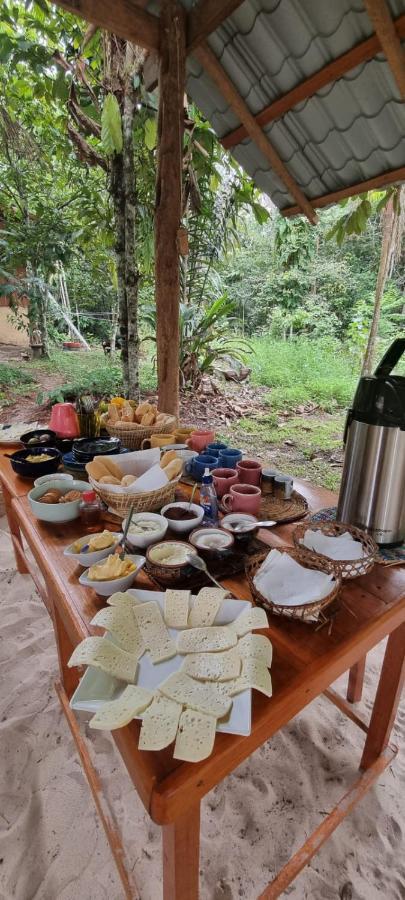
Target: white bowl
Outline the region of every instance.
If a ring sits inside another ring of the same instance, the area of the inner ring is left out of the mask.
[[[200,551],[212,554],[220,554],[231,549],[234,543],[234,538],[230,531],[222,530],[217,527],[202,527],[195,530],[189,537],[189,542]]]
[[[136,566],[133,572],[121,578],[103,581],[93,581],[88,578],[88,569],[80,576],[79,581],[82,585],[94,589],[97,594],[104,597],[108,597],[117,591],[126,591],[131,585],[135,579],[136,575],[145,564],[145,557],[126,553],[126,557],[130,559]]]
[[[115,538],[114,543],[108,547],[97,551],[87,552],[74,552],[73,547],[77,540],[64,549],[64,555],[71,558],[80,565],[86,568],[95,564],[113,553],[115,549],[118,545],[122,537],[122,533],[113,533]],[[96,533],[92,533],[78,539],[83,547],[85,546]]]
[[[246,532],[242,530],[235,531],[233,527],[237,524],[241,524],[246,523],[247,526],[258,521],[257,517],[250,514],[246,514],[241,512],[236,512],[224,516],[220,522],[220,527],[230,532],[236,537],[244,536]],[[254,531],[249,529],[249,533],[253,535]]]
[[[28,497],[31,508],[34,514],[39,520],[52,523],[63,523],[71,521],[75,519],[79,516],[79,509],[80,499],[64,503],[47,504],[39,502],[39,498],[49,491],[50,485],[47,483],[34,488],[29,492]],[[52,482],[52,487],[62,491],[66,493],[71,490],[77,490],[81,492],[89,490],[89,483],[77,480],[69,481],[58,479]]]
[[[166,533],[169,524],[168,520],[161,515],[156,513],[144,512],[146,513],[138,513],[133,515],[129,532],[127,533],[126,540],[131,547],[137,547],[145,549],[152,544],[162,540]],[[131,528],[134,523],[145,520],[156,523],[160,528],[152,532],[139,534],[131,533]],[[124,531],[126,524],[126,518],[121,525]]]
[[[48,484],[51,482],[60,481],[71,482],[74,480],[73,475],[65,473],[59,473],[58,472],[45,475],[41,476],[34,481],[34,487],[37,487],[41,485]]]
[[[170,530],[178,534],[185,534],[196,528],[202,522],[204,515],[204,509],[199,505],[185,501],[186,502],[173,502],[164,506],[161,511],[162,517],[170,507],[176,507],[186,509],[190,508],[191,511],[195,513],[195,517],[183,521],[179,521],[168,519]]]

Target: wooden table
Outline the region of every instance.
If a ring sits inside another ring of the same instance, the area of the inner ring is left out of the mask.
[[[312,626],[271,616],[267,633],[273,643],[274,655],[272,670],[273,696],[271,700],[254,691],[252,733],[247,737],[217,733],[213,754],[198,764],[182,763],[172,759],[172,747],[160,752],[141,752],[137,748],[140,725],[137,721],[112,733],[140,799],[154,821],[163,827],[163,893],[165,900],[195,900],[198,896],[200,804],[202,798],[251,754],[322,692],[366,734],[359,776],[342,799],[261,895],[262,900],[278,897],[370,787],[382,771],[391,763],[397,750],[388,744],[405,674],[405,573],[404,568],[376,565],[370,575],[345,583],[342,593],[343,604],[335,617],[331,635],[326,628],[315,632]],[[79,671],[67,668],[67,662],[75,646],[88,634],[99,632],[88,623],[104,601],[78,583],[79,568],[61,553],[64,546],[84,532],[78,522],[60,526],[50,526],[33,518],[20,478],[13,475],[7,460],[0,458],[0,472],[19,570],[36,573],[24,550],[21,535],[25,538],[44,580],[43,596],[53,621],[59,658],[60,682],[56,688],[75,741],[120,874],[126,898],[138,897],[114,818],[106,806],[99,778],[68,702],[79,681]],[[363,722],[345,699],[334,692],[329,686],[348,669],[352,674],[352,687],[361,685],[363,663],[367,652],[389,635],[370,723]],[[302,482],[296,485],[306,495],[312,511],[335,501],[332,493]],[[271,547],[291,542],[292,524],[259,533]],[[251,597],[245,579],[239,576],[222,582],[242,599]],[[147,576],[141,573],[136,582],[138,586],[149,587]]]

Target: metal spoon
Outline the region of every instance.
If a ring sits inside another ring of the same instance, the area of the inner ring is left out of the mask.
[[[242,522],[238,524],[234,525],[230,525],[231,529],[236,532],[241,532],[250,531],[260,527],[270,527],[276,525],[276,521],[270,520],[266,520],[264,521],[259,521],[250,523],[246,523]]]
[[[208,578],[219,588],[222,590],[226,590],[211,574],[208,569],[204,560],[200,556],[190,554],[187,558],[187,562],[196,569],[200,571],[205,573]]]
[[[121,560],[125,559],[125,551],[126,539],[134,512],[134,505],[132,505],[129,510],[123,535],[120,545],[122,549],[119,554]]]

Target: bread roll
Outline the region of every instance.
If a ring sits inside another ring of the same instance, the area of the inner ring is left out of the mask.
[[[168,466],[165,466],[164,470],[167,476],[170,481],[177,477],[181,473],[183,464],[181,459],[176,459],[169,462]]]
[[[108,474],[109,475],[104,475],[99,479],[99,483],[106,484],[121,484],[121,480],[120,480],[112,475]]]
[[[149,426],[154,424],[155,420],[155,413],[152,411],[150,411],[145,413],[142,417],[141,422],[140,424],[144,426]]]
[[[138,417],[142,418],[143,414],[149,411],[150,405],[148,401],[145,401],[138,406],[137,407],[135,411],[138,419]]]
[[[160,460],[160,464],[161,468],[165,468],[168,464],[177,458],[177,454],[175,450],[169,450],[171,451],[166,451],[162,456]]]
[[[105,464],[99,458],[95,458],[94,460],[86,464],[85,468],[88,474],[96,481],[100,481],[102,477],[110,474]]]
[[[93,462],[99,463],[104,466],[106,471],[102,474],[111,474],[120,481],[122,480],[123,473],[119,466],[115,464],[112,460],[106,457],[95,457]]]
[[[116,405],[112,403],[108,405],[108,418],[111,423],[115,423],[117,422],[119,418],[119,414],[118,409]]]
[[[121,480],[121,485],[126,486],[128,486],[132,484],[137,480],[136,476],[129,474],[124,476]]]

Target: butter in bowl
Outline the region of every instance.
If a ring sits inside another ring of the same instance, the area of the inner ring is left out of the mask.
[[[64,555],[71,558],[80,565],[86,568],[93,565],[112,554],[122,538],[122,533],[115,533],[105,530],[102,532],[89,534],[76,540],[64,550]]]
[[[125,591],[131,586],[138,572],[143,566],[145,562],[145,557],[131,554],[125,555],[124,559],[120,558],[119,554],[113,553],[96,564],[91,565],[78,579],[83,586],[92,588],[101,596],[107,597],[117,591]]]

